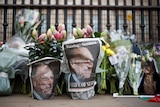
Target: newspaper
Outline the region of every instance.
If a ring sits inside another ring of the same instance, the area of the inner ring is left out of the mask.
[[[82,38],[80,39],[76,39],[71,41],[67,41],[63,43],[64,55],[65,62],[68,69],[69,74],[68,75],[67,82],[68,88],[68,92],[83,92],[93,90],[95,85],[96,85],[96,70],[99,66],[100,64],[100,60],[98,59],[102,59],[101,56],[100,51],[101,53],[101,43],[100,39],[96,38]]]
[[[30,66],[29,69],[29,73],[31,85],[32,97],[32,98],[40,100],[50,99],[54,97],[54,89],[58,81],[60,74],[60,69],[61,61],[57,59],[50,57],[46,57],[44,58],[43,58],[39,60],[37,60],[28,64]]]

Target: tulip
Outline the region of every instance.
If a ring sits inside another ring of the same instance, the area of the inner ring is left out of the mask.
[[[82,31],[82,35],[87,34],[88,33],[86,28],[83,28]]]
[[[67,38],[66,37],[66,32],[67,34],[66,30],[64,30],[61,32],[63,35],[63,39]]]
[[[3,44],[2,40],[0,43],[0,46],[4,45]]]
[[[43,34],[41,34],[38,38],[39,43],[43,43],[47,40],[47,36],[44,32]]]
[[[58,41],[62,40],[64,35],[63,34],[62,32],[57,32],[59,31],[55,30],[54,35],[55,39]]]
[[[78,39],[79,38],[81,38],[83,36],[82,31],[80,28],[77,28]]]
[[[20,26],[23,27],[24,25],[25,20],[23,16],[22,15],[19,19]]]
[[[55,28],[55,26],[53,24],[50,28],[52,32],[52,34],[54,34]]]
[[[65,30],[65,25],[63,24],[59,24],[57,29],[60,33],[62,30]]]
[[[49,29],[47,31],[47,36],[49,39],[52,38],[52,34],[53,36],[52,32],[52,31],[53,30]]]
[[[72,32],[74,37],[77,38],[78,36],[77,29],[75,28],[74,27]]]
[[[38,33],[36,29],[33,29],[32,33],[32,37],[35,39],[39,38],[38,37]]]
[[[89,25],[87,25],[87,29],[86,27],[87,33],[92,34],[93,32],[93,30],[91,26]]]

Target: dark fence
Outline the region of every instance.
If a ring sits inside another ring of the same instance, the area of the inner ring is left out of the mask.
[[[21,9],[28,8],[37,10],[44,15],[42,17],[46,19],[45,24],[45,25],[41,31],[42,32],[49,28],[51,24],[56,25],[58,25],[58,23],[63,23],[65,24],[67,29],[68,35],[71,35],[72,29],[74,27],[81,27],[81,28],[85,27],[85,25],[89,24],[93,27],[94,31],[99,31],[99,32],[107,30],[110,31],[121,29],[125,31],[125,32],[129,32],[136,35],[137,37],[137,41],[140,42],[159,42],[160,40],[160,0],[11,0],[1,0],[0,3],[0,14],[1,12],[0,21],[1,19],[0,26],[0,40],[6,42],[6,40],[15,34],[14,26],[15,18],[17,11]],[[130,14],[131,18],[131,19],[126,18]]]

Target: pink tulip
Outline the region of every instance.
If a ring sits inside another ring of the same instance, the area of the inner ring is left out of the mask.
[[[64,33],[59,32],[56,30],[55,29],[54,36],[57,41],[58,41],[62,40],[64,35],[62,34]]]
[[[44,34],[41,34],[38,38],[39,43],[43,43],[47,40],[47,36],[44,32]]]
[[[86,27],[88,33],[91,34],[93,33],[93,30],[91,26],[89,25],[87,25],[87,29]]]
[[[65,25],[63,24],[59,24],[57,29],[60,33],[62,30],[65,30]]]
[[[23,27],[24,25],[25,20],[23,16],[22,15],[19,19],[20,26]]]
[[[87,34],[87,29],[85,28],[82,29],[82,33],[83,35]]]
[[[3,44],[2,40],[0,43],[0,46],[4,45]]]
[[[87,38],[88,36],[89,35],[85,34],[84,33],[83,38]]]

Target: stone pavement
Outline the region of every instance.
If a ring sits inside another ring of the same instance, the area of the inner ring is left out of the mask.
[[[10,96],[0,96],[0,107],[160,107],[160,103],[147,102],[147,101],[142,100],[139,98],[115,98],[111,95],[97,95],[97,94],[92,98],[88,100],[73,100],[67,95],[55,96],[54,99],[48,100],[41,100],[31,99],[33,98],[27,95],[18,94],[14,94]]]

